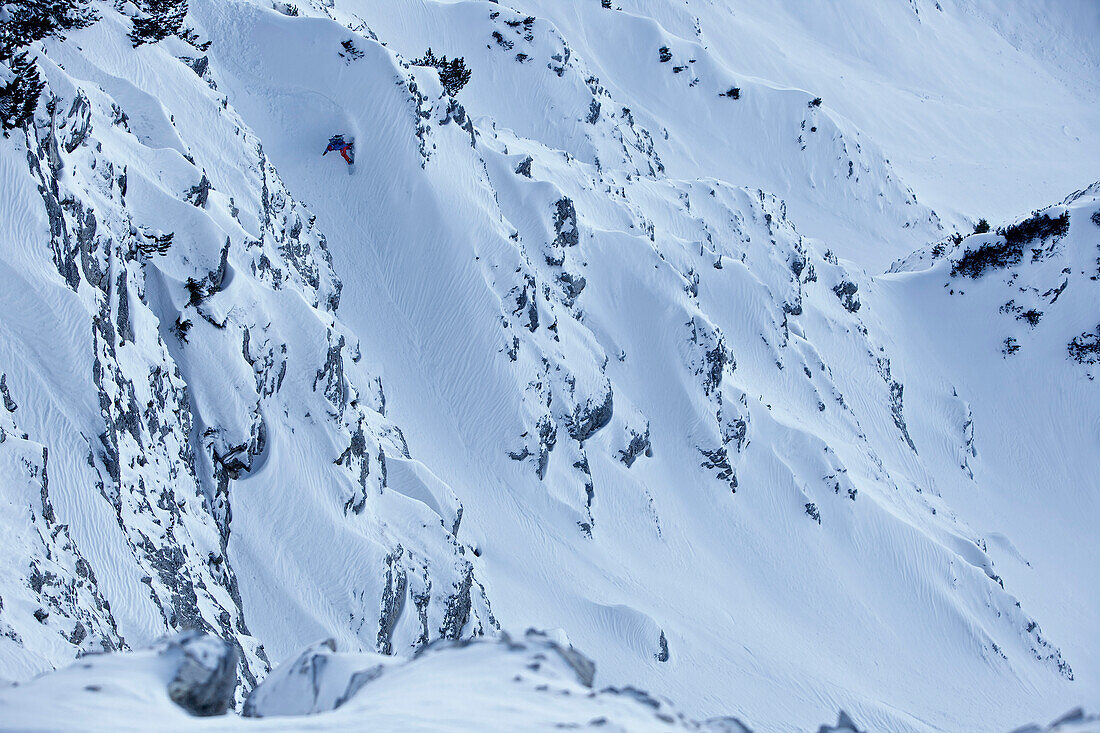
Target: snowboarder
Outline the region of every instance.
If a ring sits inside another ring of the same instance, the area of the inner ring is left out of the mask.
[[[343,135],[338,134],[331,137],[329,141],[328,146],[323,154],[324,156],[329,152],[338,151],[349,166],[353,165],[354,161],[354,142],[346,140]]]

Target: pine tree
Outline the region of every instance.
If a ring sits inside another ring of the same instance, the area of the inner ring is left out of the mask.
[[[9,79],[0,88],[0,127],[6,136],[9,130],[26,125],[32,118],[39,98],[45,86],[38,72],[34,59],[21,49],[46,37],[60,35],[67,31],[85,27],[99,18],[86,0],[14,0],[0,4],[0,79]]]
[[[133,21],[133,28],[130,37],[134,47],[149,43],[159,42],[167,37],[180,34],[184,30],[183,25],[188,8],[188,0],[141,0],[140,4],[144,13],[143,17],[136,17]]]
[[[6,63],[15,58],[21,48],[49,36],[60,35],[67,31],[86,27],[98,19],[97,13],[88,5],[88,0],[15,0],[0,4],[0,63]]]
[[[0,87],[0,124],[6,137],[8,130],[22,127],[32,119],[40,96],[45,86],[39,75],[34,61],[24,52],[17,55],[7,63],[14,77],[10,82]]]
[[[464,57],[458,57],[449,61],[445,55],[441,58],[435,56],[429,47],[423,58],[415,60],[413,64],[419,66],[431,66],[437,69],[441,83],[446,93],[451,96],[455,96],[469,81],[471,77],[471,71],[465,66]]]
[[[442,66],[439,71],[442,84],[449,95],[454,96],[468,83],[471,77],[471,71],[465,66],[463,57],[459,57],[452,60],[448,64],[445,57],[444,57]]]

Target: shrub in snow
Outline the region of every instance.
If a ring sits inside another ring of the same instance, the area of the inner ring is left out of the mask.
[[[97,20],[98,16],[85,0],[17,0],[0,4],[0,62],[9,62],[19,49],[48,36],[59,35],[69,30],[86,27]]]
[[[189,277],[186,282],[185,286],[189,294],[189,305],[194,306],[200,305],[210,294],[208,291],[205,283]]]
[[[1011,245],[1022,245],[1037,239],[1063,236],[1069,229],[1069,214],[1066,210],[1059,217],[1051,218],[1044,213],[1037,214],[1015,225],[998,229],[998,234],[1004,237],[1007,243]]]
[[[180,315],[172,327],[173,333],[181,343],[188,343],[187,335],[194,323],[189,319],[185,319]]]
[[[1020,313],[1017,317],[1018,320],[1024,320],[1032,327],[1037,326],[1040,321],[1043,313],[1033,308]]]
[[[808,103],[808,106],[812,108],[821,106],[823,101],[821,97],[815,97],[812,101]]]
[[[729,88],[729,90],[719,96],[724,96],[736,100],[740,98],[740,89],[734,86]]]
[[[1066,346],[1070,357],[1079,363],[1086,364],[1095,364],[1100,362],[1100,325],[1098,325],[1093,333],[1086,332],[1076,337]]]
[[[415,66],[430,66],[436,68],[441,82],[447,94],[454,97],[469,81],[471,77],[471,71],[465,66],[464,57],[458,57],[449,61],[446,56],[436,57],[429,47],[423,57],[412,62]]]
[[[183,30],[184,18],[188,10],[187,0],[141,0],[140,5],[142,14],[133,19],[133,28],[130,37],[134,47],[149,43],[158,42],[170,36],[180,34]]]
[[[19,49],[49,36],[60,35],[66,31],[86,27],[99,18],[86,0],[19,0],[0,4],[0,79],[5,81],[0,87],[0,124],[6,137],[8,130],[21,127],[31,120],[44,86],[33,59]]]
[[[364,55],[363,51],[359,50],[351,38],[340,43],[343,50],[338,54],[348,63],[362,58]]]
[[[672,58],[672,54],[670,50],[667,46],[664,46],[659,49],[659,59],[661,63],[665,63],[669,62]]]
[[[38,74],[34,60],[29,58],[26,53],[20,53],[9,64],[12,77],[8,83],[0,87],[0,123],[7,137],[7,130],[22,127],[31,120],[43,89],[44,84]]]
[[[1052,218],[1045,213],[1039,213],[1015,225],[998,229],[997,233],[1001,236],[1000,240],[983,244],[974,250],[968,250],[953,264],[952,275],[962,275],[972,278],[980,277],[987,269],[1003,268],[1018,264],[1022,260],[1023,245],[1036,239],[1061,236],[1067,232],[1069,227],[1069,212],[1063,212],[1060,216]],[[988,232],[989,225],[983,218],[975,229],[976,234]]]
[[[990,243],[984,244],[973,250],[967,250],[952,266],[952,275],[962,275],[972,278],[979,278],[988,268],[996,269],[1011,266],[1019,263],[1022,257],[1022,248],[1018,245],[1011,245],[1004,241],[997,241]]]

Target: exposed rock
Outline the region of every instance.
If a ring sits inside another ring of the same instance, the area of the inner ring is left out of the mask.
[[[834,726],[823,725],[819,727],[818,733],[862,733],[862,732],[844,710],[839,712],[837,721]]]
[[[572,200],[566,196],[556,202],[553,220],[553,224],[555,236],[554,247],[573,247],[579,245],[579,229],[577,223],[577,214]]]
[[[442,626],[439,631],[441,639],[458,640],[469,619],[472,605],[471,593],[473,582],[473,565],[466,563],[465,571],[459,583],[455,584],[454,593],[448,598]]]
[[[700,464],[703,468],[717,472],[714,477],[729,484],[732,493],[736,493],[738,482],[734,469],[730,463],[726,448],[722,446],[713,450],[699,449],[705,460]]]
[[[232,706],[237,680],[238,653],[234,646],[216,637],[196,632],[186,632],[169,641],[160,653],[176,661],[178,667],[167,687],[171,700],[193,715],[200,716],[222,715]]]
[[[385,582],[383,588],[379,621],[379,628],[376,646],[379,652],[386,655],[394,653],[392,641],[394,629],[404,610],[406,600],[408,584],[405,570],[400,566],[399,561],[405,550],[399,546],[394,552],[387,556]]]
[[[662,662],[668,662],[670,658],[668,643],[664,631],[662,631],[659,638],[659,649],[658,653],[654,655],[657,661]]]
[[[862,305],[856,296],[859,287],[854,283],[846,280],[833,287],[833,291],[841,302],[845,309],[853,313],[857,312]]]
[[[648,456],[652,454],[650,442],[650,427],[647,421],[643,434],[636,432],[632,429],[630,431],[631,437],[625,449],[619,450],[619,458],[627,467],[631,467],[637,458],[644,453]]]
[[[185,195],[185,199],[198,208],[205,208],[207,204],[209,193],[212,188],[211,183],[204,172],[198,184],[190,188]]]
[[[569,433],[571,437],[582,443],[609,423],[613,414],[613,396],[610,382],[605,387],[604,397],[597,405],[589,400],[583,405],[578,405],[569,423]]]
[[[2,400],[3,407],[10,413],[14,413],[19,408],[11,396],[6,382],[7,376],[6,374],[0,374],[0,400]]]
[[[516,174],[529,178],[532,176],[531,167],[534,159],[528,154],[519,164],[515,170]]]

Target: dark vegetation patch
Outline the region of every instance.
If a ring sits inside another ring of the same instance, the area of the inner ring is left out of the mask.
[[[1014,225],[997,229],[1001,239],[983,244],[975,249],[969,249],[952,265],[952,276],[961,275],[972,278],[979,278],[987,269],[998,269],[1016,265],[1021,261],[1025,244],[1034,240],[1063,236],[1069,229],[1069,216],[1068,211],[1052,219],[1044,213],[1040,213]],[[976,228],[976,234],[982,226],[983,219]]]
[[[1071,340],[1067,346],[1067,350],[1071,358],[1075,361],[1082,364],[1095,364],[1100,362],[1100,325],[1097,326],[1094,332],[1085,332]]]
[[[1033,308],[1023,312],[1016,317],[1020,320],[1024,320],[1032,327],[1037,326],[1043,314],[1042,312]]]
[[[445,55],[441,57],[435,56],[429,47],[423,57],[412,62],[413,66],[431,66],[437,70],[441,84],[448,95],[455,96],[469,81],[471,77],[471,71],[465,65],[464,57],[460,57],[450,60]]]
[[[1060,237],[1066,234],[1069,228],[1069,214],[1068,210],[1055,218],[1051,218],[1041,212],[1015,225],[998,229],[998,233],[1003,237],[1008,244],[1019,246],[1038,239],[1044,239],[1050,237]]]

